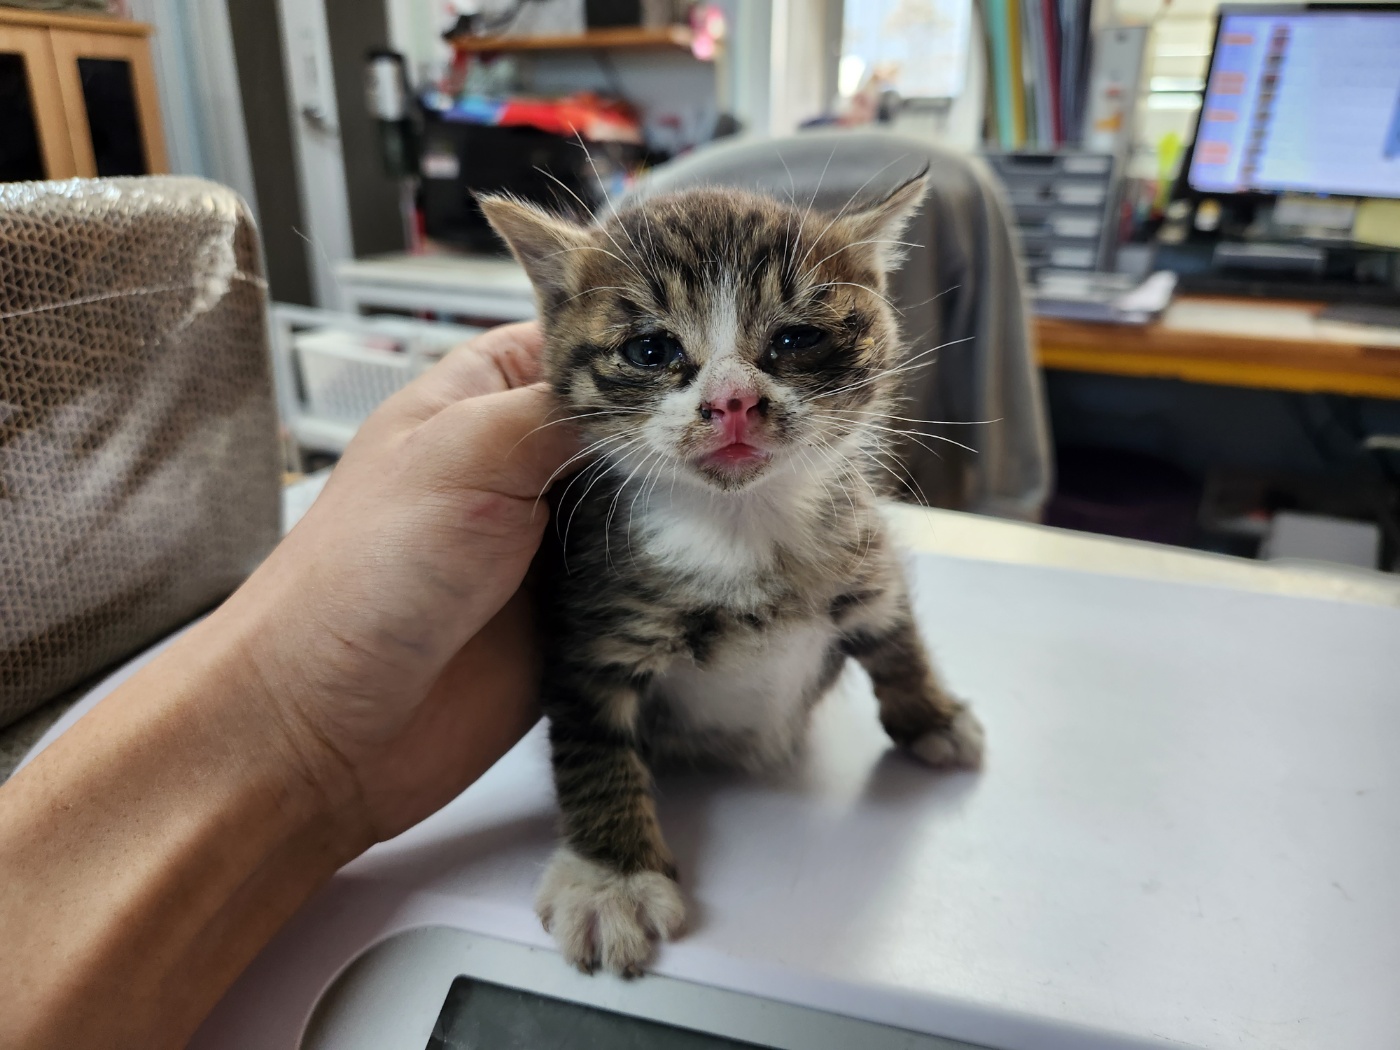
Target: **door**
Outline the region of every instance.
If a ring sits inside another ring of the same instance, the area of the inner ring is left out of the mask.
[[[338,263],[354,258],[348,189],[339,127],[340,117],[330,50],[326,0],[278,0],[291,126],[301,190],[300,201],[309,266],[312,277],[315,305],[333,309],[342,303],[335,271]],[[368,119],[356,114],[351,119]]]
[[[57,70],[47,30],[43,28],[0,24],[0,182],[69,178],[77,173],[60,93]]]
[[[148,44],[143,34],[83,32],[54,29],[50,35],[63,107],[66,113],[77,174],[91,178],[166,173],[168,168],[155,79]]]

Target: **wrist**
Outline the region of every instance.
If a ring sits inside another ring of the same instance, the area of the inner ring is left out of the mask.
[[[306,682],[283,675],[280,662],[267,658],[270,639],[287,634],[264,617],[248,615],[237,595],[189,632],[170,657],[188,669],[200,695],[201,719],[246,779],[245,789],[273,799],[289,823],[314,832],[345,863],[375,843],[357,782],[348,763],[304,715],[297,693],[307,688]]]
[[[296,741],[282,729],[263,690],[217,614],[196,627],[84,717],[0,791],[0,927],[6,930],[6,951],[0,958],[0,985],[18,990],[15,1010],[0,1013],[0,1044],[178,1046],[267,940],[335,870],[370,844],[356,807],[335,802],[324,775],[312,775]],[[119,1002],[129,1007],[116,1013],[101,1006]]]

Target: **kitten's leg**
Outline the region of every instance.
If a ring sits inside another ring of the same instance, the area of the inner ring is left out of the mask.
[[[984,736],[982,726],[966,705],[949,694],[939,679],[918,631],[907,599],[900,597],[881,620],[866,624],[848,637],[847,651],[858,659],[872,680],[878,702],[881,722],[891,738],[928,764],[940,768],[979,768],[983,758]]]
[[[553,857],[537,892],[536,911],[568,960],[586,973],[602,967],[626,976],[640,975],[657,939],[671,939],[681,931],[685,913],[670,854],[661,834],[652,798],[650,772],[636,748],[631,724],[639,697],[632,684],[606,684],[594,679],[554,691],[547,704],[554,771],[565,840]]]

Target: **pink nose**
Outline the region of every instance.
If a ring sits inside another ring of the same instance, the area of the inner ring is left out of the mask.
[[[745,391],[725,394],[703,403],[700,410],[703,418],[715,424],[731,443],[744,442],[750,427],[758,424],[763,418],[766,400],[753,393]]]

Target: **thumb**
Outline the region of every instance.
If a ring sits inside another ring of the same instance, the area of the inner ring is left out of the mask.
[[[536,500],[579,448],[580,442],[567,412],[545,385],[538,384],[462,400],[438,413],[422,425],[422,440],[433,476],[450,481],[452,486],[496,493],[519,499]]]

